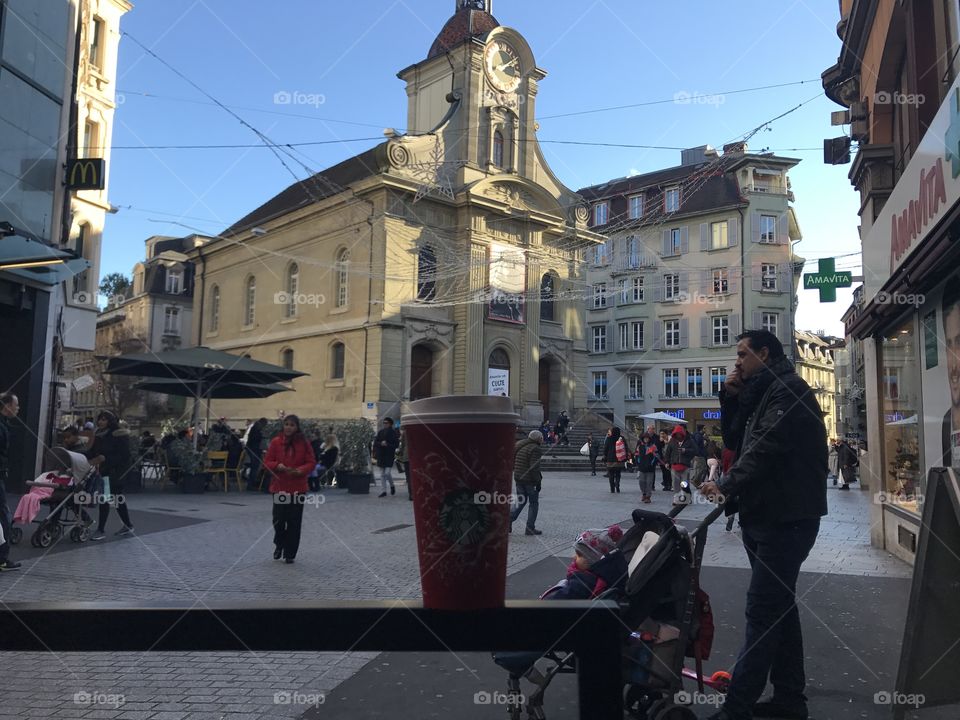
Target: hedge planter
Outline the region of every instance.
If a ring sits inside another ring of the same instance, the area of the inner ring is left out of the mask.
[[[181,473],[180,482],[180,489],[182,493],[188,493],[197,494],[205,492],[208,477],[207,473],[189,474]]]
[[[345,486],[350,494],[369,494],[373,478],[372,474],[366,473],[361,474],[337,472],[337,481],[339,486]]]

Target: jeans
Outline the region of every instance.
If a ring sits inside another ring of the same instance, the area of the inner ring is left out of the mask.
[[[282,556],[286,559],[295,559],[300,542],[304,501],[303,493],[278,493],[273,496],[273,507],[272,518],[274,530],[274,545],[282,551]]]
[[[6,562],[9,556],[11,527],[11,518],[7,502],[5,491],[5,484],[7,477],[7,473],[6,469],[0,469],[0,527],[3,533],[3,542],[0,546],[0,563]]]
[[[655,479],[656,475],[654,471],[647,472],[639,472],[639,485],[643,498],[650,497],[655,486]]]
[[[386,492],[393,487],[392,472],[392,466],[378,466],[383,492]]]
[[[516,491],[518,498],[518,503],[511,509],[511,523],[517,520],[517,519],[529,501],[529,508],[527,516],[526,527],[531,530],[535,529],[535,523],[538,515],[539,505],[539,490],[535,485],[529,484],[516,484]]]
[[[597,456],[593,455],[590,456],[590,460],[591,470],[592,474],[596,474],[596,470]]]
[[[672,470],[672,483],[673,481],[672,489],[674,493],[681,493],[681,482],[691,483],[692,474],[691,470],[688,466],[685,470]]]
[[[661,466],[662,480],[662,488],[665,490],[670,490],[671,488],[672,479],[671,470],[665,466]]]
[[[795,600],[797,580],[801,566],[816,541],[820,523],[817,519],[770,525],[741,524],[743,543],[748,555],[752,571],[746,602],[746,628],[744,644],[737,659],[728,693],[723,707],[733,719],[750,718],[753,706],[763,693],[768,676],[774,689],[774,697],[780,702],[791,704],[803,702],[805,679],[802,636],[799,615]]]
[[[247,449],[250,457],[248,479],[247,489],[256,491],[260,489],[258,483],[262,465],[262,458],[259,452],[248,446]],[[269,481],[265,485],[269,488]]]

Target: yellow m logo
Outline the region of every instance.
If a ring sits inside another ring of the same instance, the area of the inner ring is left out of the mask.
[[[104,159],[79,159],[68,161],[67,167],[67,188],[73,190],[102,190],[105,186]]]

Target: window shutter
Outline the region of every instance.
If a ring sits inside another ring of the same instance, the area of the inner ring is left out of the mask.
[[[728,237],[728,247],[734,247],[739,245],[739,218],[730,218],[727,223]]]
[[[664,285],[665,281],[663,277],[661,276],[656,278],[655,286],[654,291],[655,298],[655,302],[664,302]]]
[[[703,317],[700,319],[701,327],[701,335],[700,346],[704,348],[711,346],[712,320],[710,317]]]
[[[671,255],[672,250],[670,246],[670,231],[665,229],[662,233],[662,256],[666,257]]]
[[[732,294],[739,292],[740,280],[742,273],[742,269],[738,267],[731,267],[728,274],[728,292]]]
[[[753,329],[761,329],[762,325],[762,311],[754,311],[752,314]]]
[[[779,312],[781,313],[777,313],[777,335],[781,342],[787,354],[790,354],[791,342],[789,328],[789,324],[786,320],[785,313]]]
[[[652,346],[654,350],[660,350],[662,345],[663,331],[663,325],[662,321],[654,321],[654,331],[653,344]]]
[[[684,349],[689,347],[689,320],[683,317],[680,321],[680,348]]]
[[[689,272],[680,272],[679,275],[679,293],[681,297],[689,296]]]
[[[700,237],[701,251],[705,251],[709,250],[711,246],[710,229],[710,225],[706,223],[700,223]]]
[[[735,344],[736,338],[741,332],[740,315],[735,313],[729,316],[730,342]]]
[[[790,267],[788,263],[778,265],[777,272],[777,293],[792,292],[790,277]]]
[[[753,212],[755,213],[751,213],[751,241],[754,243],[759,243],[761,234],[760,217],[759,213]]]
[[[762,263],[755,262],[751,264],[751,269],[752,287],[753,291],[758,292],[762,290]]]
[[[779,218],[778,227],[778,244],[788,245],[790,241],[789,234],[789,213],[785,213]]]
[[[712,270],[702,270],[700,273],[699,291],[701,295],[710,295],[712,292]]]
[[[689,252],[689,244],[688,227],[684,225],[681,229],[681,244],[680,253],[685,254]]]

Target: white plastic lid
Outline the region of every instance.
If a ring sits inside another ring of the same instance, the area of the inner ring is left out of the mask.
[[[477,395],[447,395],[427,398],[411,402],[401,420],[401,425],[419,425],[445,423],[498,423],[519,424],[520,418],[513,410],[513,402],[509,397]]]

